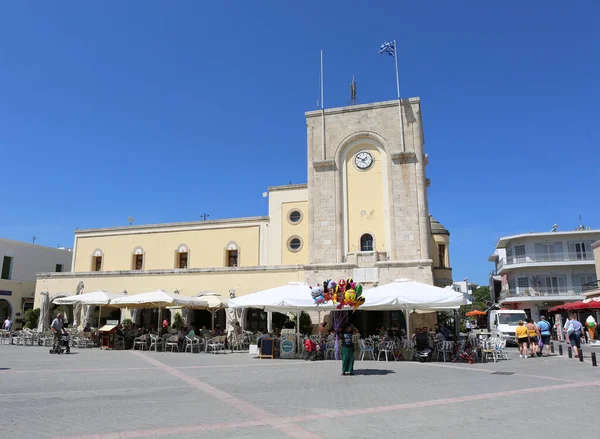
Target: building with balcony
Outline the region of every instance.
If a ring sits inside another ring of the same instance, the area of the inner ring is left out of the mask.
[[[584,291],[591,284],[597,281],[596,265],[593,249],[594,242],[600,240],[600,230],[577,230],[575,231],[519,234],[500,238],[489,261],[495,263],[495,270],[490,276],[490,288],[494,293],[496,302],[505,308],[525,310],[527,314],[536,319],[550,307],[570,301],[582,300]]]
[[[70,249],[49,247],[0,238],[0,323],[10,316],[13,321],[13,328],[21,326],[16,320],[20,320],[25,310],[33,307],[37,272],[48,272],[57,273],[70,272],[73,254]]]

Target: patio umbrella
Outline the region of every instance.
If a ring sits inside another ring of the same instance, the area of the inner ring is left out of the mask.
[[[483,311],[477,310],[472,310],[474,311],[470,311],[465,314],[467,316],[475,316],[486,315],[487,313]]]
[[[146,293],[124,296],[111,301],[111,306],[122,308],[141,309],[158,308],[158,324],[157,329],[160,328],[161,309],[170,306],[189,306],[199,305],[203,301],[200,299],[195,299],[188,297],[181,296],[177,294],[163,290],[156,290]]]
[[[123,294],[106,292],[106,291],[101,290],[84,294],[62,297],[54,300],[53,303],[60,305],[72,305],[76,304],[92,306],[99,306],[98,327],[100,327],[100,321],[102,306],[109,306],[112,300],[125,296]]]

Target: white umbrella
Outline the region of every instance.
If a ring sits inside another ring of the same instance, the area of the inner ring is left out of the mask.
[[[88,293],[58,298],[53,300],[53,304],[64,305],[72,305],[76,304],[89,305],[108,305],[115,299],[125,297],[123,294],[117,293],[113,293],[100,290]]]
[[[122,308],[131,308],[135,309],[146,308],[159,308],[157,329],[160,328],[160,318],[161,314],[160,310],[164,307],[171,306],[179,306],[188,307],[199,306],[203,303],[206,308],[207,303],[199,298],[193,298],[181,296],[177,294],[163,290],[157,290],[146,293],[124,296],[111,301],[111,306],[114,306]]]
[[[88,293],[58,298],[53,300],[53,304],[64,305],[76,305],[99,306],[98,327],[100,327],[100,323],[102,307],[110,304],[112,300],[123,296],[123,294],[106,292],[106,291],[101,290],[99,291],[95,291]],[[89,319],[86,315],[86,324]],[[89,307],[88,309],[87,308],[89,314]]]

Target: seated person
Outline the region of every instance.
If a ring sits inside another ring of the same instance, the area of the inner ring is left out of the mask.
[[[417,350],[423,350],[429,348],[429,334],[422,329],[419,329],[416,335],[415,336],[415,345]]]
[[[187,335],[190,338],[194,338],[195,336],[195,329],[193,325]]]
[[[329,333],[327,337],[327,340],[328,342],[335,341],[335,331],[334,333],[333,329],[329,329]]]
[[[270,338],[270,335],[267,329],[264,329],[262,333],[257,339],[257,344],[259,348],[261,347],[261,343],[262,339],[266,339]]]
[[[220,336],[222,335],[222,331],[221,330],[220,325],[216,325],[214,329],[211,334],[214,337]]]

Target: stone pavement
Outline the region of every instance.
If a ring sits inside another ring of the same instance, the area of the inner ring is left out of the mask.
[[[125,437],[232,438],[389,438],[397,436],[435,438],[477,437],[480,430],[487,437],[515,437],[522,434],[583,437],[596,432],[595,403],[600,383],[600,368],[591,366],[589,358],[583,363],[564,357],[522,359],[512,350],[510,361],[469,365],[463,363],[355,362],[356,377],[341,377],[341,362],[307,362],[300,360],[258,360],[241,353],[213,355],[74,349],[71,355],[49,355],[47,348],[0,346],[0,438],[121,438]]]

